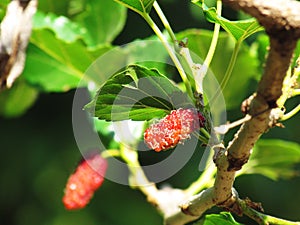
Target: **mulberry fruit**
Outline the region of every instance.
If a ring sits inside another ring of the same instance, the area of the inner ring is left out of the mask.
[[[205,119],[201,113],[194,109],[184,109],[180,108],[176,110],[172,110],[171,113],[162,119],[157,123],[151,125],[144,133],[144,138],[145,142],[149,148],[153,149],[158,152],[162,150],[167,150],[167,149],[175,147],[178,143],[182,143],[185,139],[190,138],[190,134],[196,130],[204,126]]]
[[[98,154],[92,154],[92,155],[83,160],[78,166],[75,171],[69,178],[66,185],[65,192],[62,200],[64,205],[66,209],[71,210],[79,209],[84,207],[88,204],[94,193],[102,184],[104,180],[104,175],[107,169],[107,161]]]

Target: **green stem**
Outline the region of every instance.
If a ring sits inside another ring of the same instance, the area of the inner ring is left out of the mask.
[[[216,93],[211,101],[212,102],[219,96],[222,91],[226,86],[229,80],[233,70],[234,66],[235,65],[239,50],[242,42],[241,41],[237,41],[235,44],[235,46],[232,54],[230,60],[229,64],[226,71],[223,79],[221,83],[219,88],[217,89]]]
[[[134,171],[134,167],[140,167],[138,160],[138,156],[137,151],[136,151],[121,143],[120,144],[120,155],[122,159],[126,162],[128,166],[130,171],[133,173],[135,173]]]
[[[199,130],[204,134],[207,139],[210,139],[211,137],[211,136],[207,131],[206,129],[202,128]]]
[[[300,225],[300,222],[295,222],[286,220],[271,216],[267,215],[266,214],[265,219],[266,224],[271,225],[271,224],[274,225]]]
[[[200,132],[205,135],[203,137],[200,133],[196,132],[191,133],[203,143],[203,144],[208,145],[209,141],[211,137],[211,135],[207,132],[205,128],[200,128]]]
[[[156,0],[153,5],[160,19],[163,24],[169,35],[172,40],[173,43],[176,43],[177,41],[177,39],[168,21],[160,7]],[[189,65],[193,72],[194,72],[193,66],[195,65],[191,59],[190,54],[189,57],[190,58],[183,56],[186,58]],[[194,83],[190,83],[189,85],[193,91],[193,88],[197,90],[197,88]],[[178,46],[175,46],[175,50],[176,48]],[[189,54],[189,52],[187,53]],[[187,50],[188,52],[188,49]]]
[[[269,215],[265,215],[264,220],[266,224],[271,225],[300,225],[300,222],[295,222],[286,220],[279,218],[274,217]]]
[[[158,3],[157,2],[156,0],[153,5],[153,6],[162,22],[165,28],[170,36],[170,37],[174,43],[177,41],[176,37],[168,21],[160,7]]]
[[[293,69],[289,68],[283,81],[282,91],[282,95],[279,98],[276,103],[277,103],[278,107],[281,108],[283,107],[288,98],[290,98],[292,91],[293,91],[292,86],[293,85],[295,81],[294,80],[294,73],[292,76],[292,70]]]
[[[203,80],[207,72],[215,52],[218,40],[220,28],[220,24],[216,23],[215,22],[212,40],[208,52],[201,68],[196,68],[196,70],[194,74],[194,78],[196,82],[196,91],[199,93],[203,93]],[[220,15],[221,15],[222,6],[222,2],[223,1],[219,0],[217,2],[217,14]]]
[[[244,200],[238,199],[238,203],[242,210],[245,215],[246,215],[257,222],[258,224],[265,225],[300,225],[300,222],[295,222],[286,220],[279,218],[274,217],[257,211],[247,205],[247,204]]]
[[[202,84],[202,80],[197,80],[197,85],[195,81],[197,74],[201,67],[201,65],[199,64],[194,63],[190,54],[190,53],[189,49],[185,46],[181,46],[179,49],[179,55],[183,57],[183,58],[187,64],[188,68],[193,76],[193,82],[192,80],[191,85],[197,92],[198,93],[203,93]]]
[[[280,121],[284,121],[291,118],[292,117],[297,113],[300,111],[300,104],[297,106],[292,110],[288,113],[284,115],[280,118]]]
[[[224,89],[226,86],[232,73],[237,57],[241,44],[241,41],[237,41],[234,48],[229,64],[225,73],[224,78],[221,83],[221,90],[225,90]]]
[[[147,178],[143,171],[143,170],[138,160],[138,155],[136,150],[129,148],[126,146],[121,144],[120,149],[122,159],[125,161],[132,176],[134,180],[134,186],[135,186],[139,188],[144,192],[143,190],[143,186],[148,186],[146,185],[153,184]]]
[[[298,95],[300,95],[300,89],[294,89],[294,86],[296,82],[297,84],[297,80],[300,74],[300,67],[299,62],[300,64],[300,59],[298,58],[296,62],[297,62],[297,64],[294,68],[293,73],[292,75],[292,70],[290,67],[283,81],[282,94],[278,100],[277,99],[277,104],[279,108],[283,107],[286,102],[289,98],[294,97]],[[299,104],[298,106],[288,113],[282,116],[280,119],[282,121],[286,120],[290,118],[296,114],[299,110]]]
[[[148,14],[143,14],[143,17],[161,41],[175,65],[184,83],[188,94],[192,99],[194,98],[191,86],[190,85],[189,81],[185,72],[182,66],[175,53],[175,52],[169,44],[163,34],[151,18]]]
[[[198,141],[199,139],[203,144],[207,145],[209,140],[209,139],[203,136],[198,133],[193,133],[193,134],[197,139],[198,137]]]
[[[215,52],[218,40],[220,28],[220,24],[216,23],[215,22],[214,28],[213,35],[209,50],[203,64],[204,68],[201,72],[203,73],[201,74],[199,75],[204,77],[207,72],[207,71],[209,67]],[[222,8],[222,1],[220,0],[218,0],[217,3],[216,9],[217,13],[220,17],[221,14]]]
[[[299,95],[300,95],[300,89],[294,89],[292,93],[292,97]]]
[[[110,150],[103,151],[101,154],[101,155],[103,158],[116,157],[120,157],[120,151],[117,149],[108,149]]]
[[[173,42],[174,43],[178,42],[177,41],[177,39],[168,21],[160,7],[156,1],[153,5],[164,26],[167,31]],[[200,67],[201,66],[197,66],[193,61],[190,55],[189,50],[188,48],[184,47],[182,47],[179,53],[179,54],[183,56],[188,64],[193,74],[194,78],[195,81],[196,78],[196,74],[198,69],[199,71]],[[199,93],[203,93],[202,89],[196,85],[194,81],[190,84],[192,90],[196,90]],[[176,47],[175,45],[175,51],[177,46]]]
[[[138,155],[136,150],[132,149],[131,148],[121,144],[120,149],[121,156],[122,158],[126,163],[130,172],[129,183],[132,188],[137,188],[150,199],[155,203],[157,203],[158,199],[157,195],[158,191],[156,186],[155,183],[149,181],[144,172],[138,160]]]

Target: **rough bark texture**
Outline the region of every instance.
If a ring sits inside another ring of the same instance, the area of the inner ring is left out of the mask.
[[[273,126],[274,122],[272,116],[272,112],[277,106],[276,102],[282,94],[282,89],[283,81],[289,67],[297,41],[300,36],[300,2],[285,0],[274,0],[270,1],[260,0],[223,0],[223,2],[238,10],[242,10],[257,18],[260,23],[265,29],[270,39],[270,48],[264,71],[255,94],[249,106],[248,114],[252,117],[242,125],[232,141],[228,145],[227,149],[220,149],[215,161],[218,170],[213,187],[202,192],[198,195],[191,198],[188,202],[182,205],[182,210],[165,219],[167,225],[182,225],[199,217],[208,209],[215,205],[218,205],[229,209],[238,203],[238,198],[233,191],[233,184],[235,177],[235,172],[241,168],[248,160],[251,153],[252,148],[261,135]]]

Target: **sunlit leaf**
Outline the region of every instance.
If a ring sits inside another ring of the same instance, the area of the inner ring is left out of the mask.
[[[87,0],[85,3],[85,7],[83,12],[78,15],[74,18],[75,21],[85,28],[87,37],[85,40],[88,46],[93,48],[104,43],[108,43],[112,42],[119,33],[120,33],[124,26],[126,21],[126,8],[112,0],[101,0],[100,4],[98,0]]]
[[[54,58],[48,55],[35,46],[31,44],[28,48],[28,52],[25,69],[22,75],[28,82],[38,87],[44,91],[54,92],[67,91],[77,86],[80,80],[81,76],[78,72],[75,72],[70,68]]]
[[[222,212],[219,214],[211,214],[207,215],[202,219],[193,224],[194,225],[243,225],[240,223],[236,222],[232,215],[230,213],[226,212]]]
[[[66,42],[73,42],[79,39],[83,39],[83,40],[88,38],[86,29],[82,26],[78,24],[73,22],[66,17],[62,16],[58,16],[52,13],[50,13],[46,14],[38,10],[34,16],[33,23],[33,29],[36,30],[48,29],[54,32],[56,38],[62,40]]]
[[[123,51],[126,55],[126,58],[127,64],[138,64],[144,66],[148,68],[155,68],[161,73],[162,73],[168,77],[172,75],[173,74],[169,74],[167,70],[169,66],[172,66],[170,62],[168,53],[167,52],[160,41],[151,36],[151,37],[144,40],[136,40],[130,43],[123,47]]]
[[[224,30],[225,30],[229,33],[234,37],[236,41],[241,41],[245,39],[251,35],[259,31],[263,30],[263,27],[259,25],[259,23],[253,18],[248,19],[244,20],[235,21],[231,21],[223,17],[218,15],[216,11],[216,8],[212,7],[207,7],[203,2],[203,0],[193,0],[192,2],[201,7],[202,8],[206,18],[209,22],[216,23],[220,24]]]
[[[300,145],[296,143],[282,140],[274,139],[260,139],[256,144],[254,148],[251,156],[248,163],[243,166],[242,170],[238,173],[239,175],[246,174],[260,174],[265,176],[271,179],[276,180],[283,178],[287,179],[299,174],[299,171],[296,171],[294,167],[296,163],[300,163]]]
[[[99,56],[111,48],[108,46],[104,46],[94,51],[88,51],[84,46],[77,42],[70,44],[65,43],[54,38],[50,31],[43,31],[43,35],[47,36],[52,43],[51,47],[46,45],[46,43],[39,43],[42,45],[36,46],[32,44],[29,46],[25,69],[22,75],[32,84],[36,85],[44,91],[64,92],[76,87],[81,80],[85,76],[85,71],[97,58]],[[59,49],[63,51],[59,54]],[[86,80],[85,85],[86,85],[88,80]]]
[[[192,104],[187,97],[179,88],[166,77],[155,70],[136,65],[131,65],[109,78],[100,89],[94,100],[84,108],[88,110],[95,116],[101,119],[116,121],[123,120],[149,120],[158,117],[162,117],[173,109],[180,107],[185,107]]]
[[[117,2],[121,4],[126,6],[128,8],[140,14],[149,13],[150,13],[152,6],[155,1],[156,0],[114,0]]]
[[[30,83],[40,87],[43,91],[52,91],[57,92],[62,91],[66,91],[77,86],[79,82],[83,77],[86,70],[99,56],[111,49],[111,46],[106,44],[97,47],[92,50],[89,50],[83,40],[86,39],[84,28],[77,24],[72,22],[65,17],[48,14],[38,13],[34,21],[34,27],[31,38],[31,43],[28,48],[28,52],[25,69],[23,75]]]

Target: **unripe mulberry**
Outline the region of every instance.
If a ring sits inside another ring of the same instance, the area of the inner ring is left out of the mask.
[[[104,180],[104,175],[107,169],[107,161],[98,154],[92,154],[92,155],[83,160],[77,167],[75,172],[70,176],[67,182],[65,189],[65,193],[63,199],[63,203],[66,209],[71,210],[79,209],[84,207],[88,204],[94,193],[102,184]]]
[[[149,148],[153,149],[158,152],[162,150],[166,150],[170,148],[175,147],[178,143],[182,143],[185,139],[190,138],[190,134],[196,130],[204,126],[205,119],[201,113],[194,109],[186,109],[179,108],[179,109],[170,111],[172,112],[157,123],[153,124],[146,130],[144,134],[144,138],[145,142]]]

